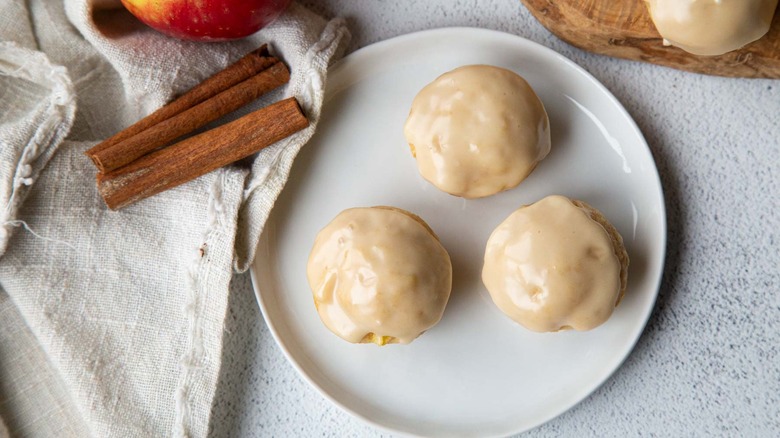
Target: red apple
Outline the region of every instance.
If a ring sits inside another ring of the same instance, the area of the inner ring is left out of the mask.
[[[132,14],[151,27],[161,32],[177,38],[204,41],[221,41],[245,37],[257,31],[277,18],[290,4],[292,0],[121,0],[124,5]]]

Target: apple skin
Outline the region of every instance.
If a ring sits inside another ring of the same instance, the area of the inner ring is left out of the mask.
[[[182,39],[201,41],[222,41],[241,38],[256,32],[277,18],[290,4],[292,0],[121,0],[122,4],[137,18],[151,27],[165,34]]]

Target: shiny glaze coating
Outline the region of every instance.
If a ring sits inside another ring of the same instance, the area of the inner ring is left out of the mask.
[[[740,48],[760,38],[768,32],[779,0],[645,0],[654,23],[657,29],[667,44],[673,45],[693,54],[708,56],[720,55]]]
[[[434,234],[420,218],[403,210],[387,207],[349,208],[335,217],[317,236],[308,260],[307,275],[317,309],[322,321],[333,333],[352,343],[373,342],[382,345],[386,343],[409,343],[440,320],[451,292],[452,270],[449,256]]]
[[[523,180],[550,151],[550,134],[548,117],[541,101],[527,82],[514,72],[498,67],[483,65],[471,65],[458,68],[442,75],[421,90],[414,99],[404,129],[405,136],[417,160],[419,171],[424,178],[445,192],[467,198],[485,197],[516,186]]]
[[[496,305],[508,316],[528,329],[539,332],[557,331],[562,329],[589,330],[605,322],[611,315],[625,287],[625,276],[628,259],[622,246],[622,240],[611,225],[609,232],[600,222],[608,224],[600,213],[583,203],[557,195],[547,197],[535,203],[516,210],[493,231],[487,243],[482,274],[483,281]]]

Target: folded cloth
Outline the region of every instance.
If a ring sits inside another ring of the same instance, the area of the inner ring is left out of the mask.
[[[348,36],[343,20],[327,21],[294,3],[278,20],[255,35],[240,41],[204,44],[171,39],[144,26],[123,9],[117,0],[11,0],[0,3],[0,248],[0,354],[13,354],[0,359],[0,415],[12,435],[41,436],[205,436],[221,363],[222,331],[232,270],[247,270],[265,221],[286,180],[295,155],[312,134],[318,122],[328,63],[342,55]],[[95,169],[83,152],[265,42],[291,69],[291,83],[250,106],[245,112],[294,95],[311,121],[310,127],[262,151],[246,165],[232,165],[116,212],[107,209],[95,189]]]

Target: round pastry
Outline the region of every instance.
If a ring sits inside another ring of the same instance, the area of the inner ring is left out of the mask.
[[[392,207],[349,208],[335,217],[317,236],[308,260],[307,275],[317,310],[323,322],[333,333],[352,343],[374,343],[380,345],[391,343],[409,343],[440,320],[451,293],[452,271],[450,257],[428,225],[419,217],[407,211]]]
[[[514,187],[527,177],[541,160],[549,154],[551,142],[548,117],[542,102],[524,79],[510,70],[486,65],[469,65],[447,72],[423,88],[415,97],[404,127],[405,136],[416,159],[421,175],[438,188],[450,194],[467,198],[485,197]]]
[[[567,329],[590,330],[604,323],[611,315],[625,293],[629,260],[620,235],[599,211],[583,202],[555,195],[516,210],[493,231],[487,243],[482,274],[482,279],[494,302],[507,316],[530,330],[541,332],[552,332]]]
[[[768,32],[779,0],[645,0],[654,24],[667,45],[673,45],[693,54],[710,56],[719,55],[742,47],[760,38]]]

